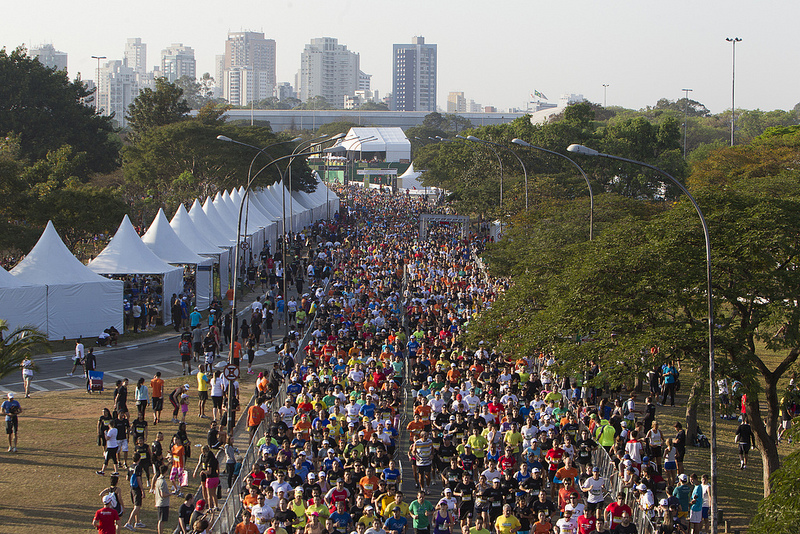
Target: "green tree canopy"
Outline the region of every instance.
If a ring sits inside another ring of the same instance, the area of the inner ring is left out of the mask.
[[[130,106],[126,115],[130,131],[130,137],[133,142],[137,142],[151,129],[180,121],[186,118],[190,108],[183,96],[183,91],[176,83],[171,83],[164,78],[158,78],[155,82],[155,90],[148,88],[141,91]]]
[[[87,106],[82,102],[93,95],[79,78],[71,82],[65,72],[46,67],[36,59],[28,56],[25,48],[19,47],[9,54],[4,47],[0,51],[0,137],[16,136],[20,159],[31,161],[43,158],[51,151],[68,144],[77,152],[84,152],[86,169],[92,172],[107,172],[118,166],[120,142],[113,130],[111,118],[97,115],[92,107]]]

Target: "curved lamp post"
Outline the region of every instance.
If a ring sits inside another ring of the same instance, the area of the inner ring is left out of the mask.
[[[600,157],[639,165],[655,171],[668,179],[674,184],[686,195],[693,205],[700,219],[702,225],[705,241],[706,263],[707,302],[708,310],[708,356],[709,370],[710,432],[711,436],[710,445],[711,499],[710,505],[711,523],[711,532],[715,534],[718,530],[717,492],[716,421],[715,389],[716,387],[713,330],[714,332],[714,317],[711,268],[711,249],[709,229],[704,216],[697,202],[683,184],[662,169],[646,163],[638,161],[602,153],[579,144],[573,144],[568,147],[567,151],[587,156]]]
[[[512,139],[512,143],[529,148],[541,151],[550,154],[558,156],[568,161],[579,170],[587,185],[590,197],[590,207],[589,230],[589,241],[593,240],[593,214],[594,206],[593,191],[588,177],[583,169],[572,159],[560,153],[554,151],[530,144],[519,138]]]
[[[467,141],[471,141],[481,143],[485,145],[491,149],[494,153],[498,161],[500,170],[500,200],[499,204],[501,215],[500,219],[501,221],[501,232],[502,230],[502,221],[503,199],[503,168],[502,161],[497,151],[491,143],[478,139],[473,136],[465,137],[457,134],[455,137]]]
[[[467,140],[492,145],[506,150],[513,154],[521,166],[524,174],[525,194],[525,206],[526,212],[528,209],[528,182],[527,171],[525,166],[520,157],[512,150],[510,148],[495,142],[480,139],[471,135],[467,136]],[[502,190],[502,184],[501,186],[501,192]]]
[[[295,141],[293,140],[274,144],[263,148],[259,148],[253,145],[234,140],[226,136],[220,135],[216,138],[221,141],[234,143],[252,148],[258,151],[251,162],[248,174],[248,180],[240,204],[238,212],[237,231],[237,236],[234,260],[234,270],[235,276],[233,289],[232,326],[236,324],[236,303],[238,280],[238,262],[241,246],[241,234],[242,216],[244,208],[253,180],[263,171],[268,167],[279,162],[294,157],[291,155],[273,159],[269,163],[254,174],[252,174],[252,167],[255,159],[269,147]],[[234,388],[229,386],[228,403],[228,431],[230,436],[232,432],[234,424],[233,411],[233,404]],[[229,365],[233,365],[233,341],[229,348],[228,361]],[[286,287],[285,268],[284,264],[284,292]],[[279,167],[275,166],[283,179],[283,174]],[[317,152],[311,152],[297,155],[309,155]],[[235,341],[236,333],[232,331],[232,336]]]

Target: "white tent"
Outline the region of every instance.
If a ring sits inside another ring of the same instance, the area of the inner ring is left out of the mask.
[[[257,217],[255,213],[250,221],[243,212],[241,223],[241,236],[246,236],[241,245],[242,253],[240,257],[240,265],[245,265],[248,263],[243,259],[248,257],[250,252],[258,255],[263,247],[265,232],[264,228],[256,223]],[[227,191],[223,193],[218,193],[214,200],[214,204],[220,214],[230,220],[235,228],[239,229],[239,204],[231,196]]]
[[[398,127],[352,127],[341,144],[349,153],[357,152],[357,159],[369,159],[375,153],[384,153],[383,159],[387,162],[410,161],[411,144],[402,129]],[[366,141],[361,139],[371,139]]]
[[[195,199],[189,214],[196,228],[209,240],[223,250],[227,252],[227,257],[226,262],[220,264],[221,293],[224,294],[230,286],[230,273],[232,269],[233,248],[235,247],[235,241],[223,234],[221,229],[212,223],[200,203],[199,199]]]
[[[0,309],[0,318],[6,322],[10,332],[19,327],[28,326],[35,328],[43,333],[47,333],[47,287],[43,285],[29,285],[24,283],[4,269],[0,267]]]
[[[21,283],[47,286],[47,336],[52,340],[65,338],[90,337],[96,336],[112,325],[122,333],[123,327],[123,282],[110,280],[95,273],[82,264],[66,247],[53,226],[49,221],[45,230],[37,243],[29,253],[11,272]]]
[[[223,249],[212,243],[208,240],[206,235],[197,228],[183,204],[180,204],[173,218],[170,222],[170,225],[178,236],[191,250],[195,251],[198,255],[211,258],[213,262],[217,265],[218,274],[220,279],[220,290],[222,290],[223,282],[223,271],[227,279],[227,267],[229,256],[229,249]],[[212,294],[216,296],[221,296],[213,292],[214,286],[212,277]]]
[[[278,233],[279,235],[283,233],[283,215],[284,213],[282,208],[280,202],[275,199],[270,191],[265,188],[261,188],[255,195],[261,205],[271,214],[272,214],[278,218]],[[287,217],[291,216],[287,209]],[[287,228],[290,226],[287,222]]]
[[[402,194],[407,193],[413,195],[437,195],[440,191],[440,189],[435,187],[427,187],[422,184],[419,178],[422,176],[422,172],[415,171],[412,163],[402,175],[398,176],[397,183],[398,192]]]
[[[195,293],[197,309],[202,311],[209,308],[212,291],[211,267],[213,260],[201,257],[186,246],[171,227],[162,209],[160,209],[148,230],[142,238],[143,243],[160,258],[171,265],[195,265]]]
[[[183,269],[168,264],[158,257],[144,244],[134,228],[127,215],[125,215],[117,231],[103,251],[93,260],[89,263],[88,268],[98,274],[108,276],[137,275],[151,275],[163,277],[162,291],[162,316],[163,324],[167,325],[172,323],[170,298],[172,294],[180,294],[183,289]]]
[[[331,218],[339,209],[339,197],[331,190],[327,186],[323,181],[318,181],[316,189],[312,195],[315,200],[321,204],[325,211],[321,218],[327,218],[329,213]]]
[[[222,235],[226,236],[233,245],[235,245],[237,240],[236,230],[236,226],[230,224],[230,220],[221,214],[218,210],[212,198],[208,197],[203,205],[203,210],[210,222]]]
[[[264,208],[261,205],[257,200],[257,194],[251,190],[244,206],[247,217],[248,227],[254,224],[264,228],[264,247],[268,242],[273,252],[276,246],[280,217],[274,215]],[[244,194],[244,188],[240,186],[239,190],[235,190],[230,194],[236,205],[240,204]]]

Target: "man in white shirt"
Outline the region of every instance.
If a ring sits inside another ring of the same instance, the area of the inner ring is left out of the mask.
[[[587,494],[587,501],[586,510],[590,513],[594,512],[598,507],[602,508],[604,504],[604,500],[605,480],[599,476],[599,468],[595,466],[592,469],[592,477],[585,480],[581,487],[582,491]]]
[[[555,529],[558,534],[577,534],[577,520],[573,516],[574,507],[570,504],[567,504],[564,512],[564,516],[556,522]]]
[[[262,493],[258,498],[258,503],[254,505],[251,509],[252,518],[259,531],[260,534],[264,533],[270,524],[271,520],[274,516],[274,511],[265,501],[265,495]]]
[[[433,412],[437,414],[442,412],[442,407],[447,403],[442,399],[441,392],[437,391],[435,394],[435,398],[429,401],[428,404],[431,408]]]

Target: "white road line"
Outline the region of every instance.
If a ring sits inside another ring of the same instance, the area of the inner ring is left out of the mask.
[[[157,365],[152,365],[148,367],[152,367],[164,373],[172,373],[173,371],[167,368]]]
[[[57,379],[56,379],[49,379],[49,380],[64,386],[67,386],[71,388],[77,388],[83,386],[83,384],[77,385],[61,380]]]
[[[132,350],[137,349],[140,347],[137,345],[133,345],[135,346],[130,346],[126,347],[126,350]]]
[[[52,356],[51,361],[62,361],[67,359],[67,357],[65,356],[59,356],[55,357],[53,357]]]
[[[109,377],[121,380],[126,377],[112,372],[104,372],[104,378],[105,376],[109,376]]]
[[[50,390],[46,388],[38,385],[38,384],[31,382],[30,386],[34,389],[40,391],[48,391]]]

